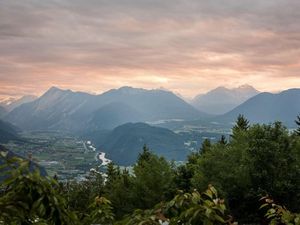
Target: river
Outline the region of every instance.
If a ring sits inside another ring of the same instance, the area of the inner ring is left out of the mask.
[[[108,165],[111,161],[110,159],[106,158],[106,153],[104,152],[100,152],[102,151],[97,152],[96,151],[96,148],[92,145],[91,141],[85,141],[87,142],[83,142],[84,147],[86,151],[91,151],[96,152],[95,159],[96,160],[101,162],[101,165],[100,163],[99,167]]]

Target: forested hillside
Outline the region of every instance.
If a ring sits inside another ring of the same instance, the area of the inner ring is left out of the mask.
[[[22,171],[26,170],[26,163],[22,163],[20,168],[11,173],[9,180],[1,185],[7,189],[0,196],[0,207],[1,211],[0,220],[8,224],[18,224],[22,221],[30,221],[34,219],[49,224],[126,224],[130,225],[147,224],[187,224],[193,225],[204,224],[232,224],[235,220],[242,224],[278,224],[299,224],[299,215],[290,212],[300,212],[299,200],[300,196],[300,127],[291,134],[279,121],[269,125],[261,124],[250,125],[246,118],[239,116],[232,130],[232,134],[228,141],[223,137],[216,143],[212,143],[208,140],[204,141],[200,150],[188,156],[187,163],[178,167],[151,152],[146,146],[140,154],[131,172],[111,163],[107,166],[106,177],[96,171],[91,173],[85,181],[78,182],[74,181],[59,184],[55,181],[39,177],[38,174],[26,175]],[[279,205],[284,204],[290,211]],[[299,116],[296,124],[300,125]]]

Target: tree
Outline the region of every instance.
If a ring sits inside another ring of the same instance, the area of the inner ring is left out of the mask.
[[[105,185],[106,193],[108,190],[108,192],[112,190],[112,186],[115,180],[119,179],[121,172],[120,173],[120,168],[117,166],[112,162],[111,162],[107,165],[106,174],[106,180]]]
[[[221,135],[221,137],[218,143],[222,145],[226,145],[227,143],[226,137],[223,135]]]
[[[135,202],[133,199],[133,183],[134,179],[129,173],[126,169],[122,171],[113,179],[108,180],[111,182],[107,183],[106,184],[105,192],[104,196],[108,198],[111,202],[113,207],[113,211],[116,217],[116,219],[119,219],[125,215],[133,212],[135,207]]]
[[[298,115],[296,121],[295,119],[296,126],[297,124],[297,129],[295,130],[295,134],[299,136],[300,136],[300,115]]]
[[[157,204],[153,209],[143,210],[137,210],[132,214],[128,216],[117,224],[121,225],[142,225],[140,224],[151,225],[172,224],[199,225],[203,224],[212,225],[221,225],[226,224],[230,225],[234,224],[231,218],[226,209],[225,205],[224,200],[220,199],[216,190],[211,184],[205,192],[201,193],[195,190],[192,192],[184,192],[180,191],[171,201],[164,203]]]
[[[201,154],[204,154],[210,150],[211,144],[210,140],[206,138],[202,143],[200,150]]]
[[[143,147],[143,149],[142,154],[141,152],[138,156],[137,164],[141,164],[139,165],[142,166],[142,163],[147,162],[150,160],[153,155],[150,150],[145,144]]]
[[[177,189],[182,190],[186,192],[190,191],[192,187],[191,180],[194,175],[195,171],[195,167],[197,167],[197,161],[204,155],[210,151],[212,145],[209,139],[205,139],[202,143],[202,144],[198,152],[192,152],[192,153],[188,155],[188,159],[186,164],[180,166],[175,169],[175,174],[174,179],[175,185]]]
[[[96,172],[91,172],[86,178],[85,180],[79,182],[77,181],[69,181],[65,183],[63,183],[63,188],[62,186],[63,193],[62,193],[67,200],[67,202],[68,208],[74,211],[78,212],[78,216],[81,218],[90,211],[87,206],[87,205],[92,204],[97,196],[102,196],[104,193],[104,180],[101,174],[100,174]]]
[[[170,165],[165,159],[154,154],[144,145],[143,152],[139,156],[136,164],[133,169],[134,171],[135,178],[133,182],[134,187],[133,191],[134,195],[134,200],[136,203],[137,208],[144,209],[153,207],[157,203],[163,200],[165,200],[170,193],[170,188],[173,181],[173,176],[174,174]]]
[[[245,115],[239,114],[238,119],[237,117],[236,123],[232,129],[232,134],[233,132],[232,136],[233,138],[237,136],[238,133],[247,131],[248,130],[250,126],[249,125],[249,121],[243,116]]]
[[[201,190],[207,183],[211,183],[228,199],[228,203],[234,216],[238,217],[240,222],[254,222],[260,217],[257,211],[259,197],[268,193],[279,201],[288,206],[292,210],[296,211],[300,210],[299,204],[300,182],[300,172],[299,168],[300,160],[300,140],[294,136],[289,134],[288,130],[279,121],[269,125],[253,125],[246,130],[238,133],[227,145],[213,144],[208,152],[197,160],[194,175],[192,179],[192,185]]]
[[[61,186],[53,179],[40,176],[39,170],[31,172],[29,169],[30,162],[16,157],[8,160],[4,166],[11,169],[9,171],[5,170],[7,177],[3,183],[5,187],[5,191],[0,198],[0,221],[2,221],[6,224],[47,224],[51,225],[62,224],[80,224],[75,213],[67,209],[66,201],[59,191]],[[2,156],[6,161],[5,155],[1,152]]]

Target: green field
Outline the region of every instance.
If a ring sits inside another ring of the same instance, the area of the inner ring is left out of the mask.
[[[72,179],[82,179],[88,173],[90,169],[95,167],[100,164],[96,159],[96,152],[85,142],[76,138],[76,137],[66,134],[54,132],[33,132],[29,133],[23,133],[22,136],[25,142],[9,142],[6,147],[18,154],[27,158],[32,158],[36,162],[45,168],[50,176],[54,176],[56,174],[61,180]]]

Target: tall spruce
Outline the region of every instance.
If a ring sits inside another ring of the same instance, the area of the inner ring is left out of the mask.
[[[237,136],[240,132],[244,132],[248,130],[250,126],[249,124],[249,120],[247,120],[245,116],[241,114],[240,113],[233,128],[232,129],[232,133],[231,137],[233,137],[233,138]]]
[[[200,150],[201,154],[206,154],[204,153],[208,152],[211,147],[211,141],[210,140],[206,138],[202,143],[201,148],[200,146]]]
[[[222,135],[218,143],[222,145],[226,145],[227,144],[227,140],[225,136],[226,135]]]
[[[296,121],[295,119],[296,126],[297,124],[297,129],[295,130],[295,134],[299,136],[300,136],[300,115],[298,115]]]

